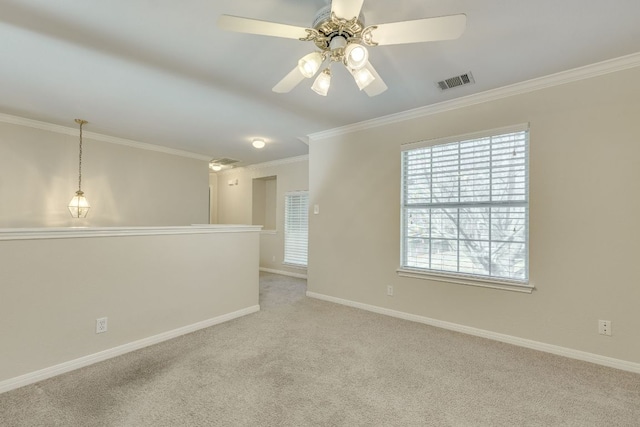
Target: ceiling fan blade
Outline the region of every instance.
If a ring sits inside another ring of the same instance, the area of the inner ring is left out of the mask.
[[[466,25],[466,14],[458,14],[447,16],[421,19],[419,20],[405,21],[393,23],[381,24],[372,32],[373,40],[380,45],[388,45],[456,39],[461,36],[465,29]]]
[[[293,70],[286,75],[281,81],[274,86],[272,90],[277,93],[287,93],[289,92],[305,79],[304,75],[300,71],[297,65]]]
[[[307,37],[306,28],[272,22],[228,15],[221,15],[218,20],[217,24],[219,28],[229,31],[278,37],[298,39]]]
[[[337,17],[349,20],[360,15],[360,14],[364,0],[332,0],[331,5],[331,10]]]
[[[369,61],[364,67],[369,70],[374,77],[376,79],[363,89],[369,97],[372,97],[380,94],[389,89],[380,76]]]

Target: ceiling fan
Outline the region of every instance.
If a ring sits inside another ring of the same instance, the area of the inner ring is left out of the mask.
[[[352,75],[360,90],[364,90],[370,96],[375,96],[387,90],[387,86],[368,60],[368,47],[456,39],[463,33],[466,25],[466,14],[461,14],[366,26],[364,18],[361,12],[364,0],[333,0],[330,5],[325,6],[317,12],[311,28],[307,28],[278,23],[228,15],[221,15],[217,24],[222,30],[295,39],[303,41],[313,41],[318,49],[300,59],[297,66],[278,83],[273,87],[273,91],[279,93],[288,93],[306,78],[311,78],[318,74],[311,88],[317,93],[323,96],[327,95],[331,80],[331,63],[341,62]],[[318,75],[319,69],[326,63],[326,67]]]

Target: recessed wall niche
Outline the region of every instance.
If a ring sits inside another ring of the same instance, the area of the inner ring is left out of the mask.
[[[262,225],[264,230],[276,230],[276,211],[277,189],[277,176],[268,176],[270,177],[253,178],[252,195],[252,225]]]

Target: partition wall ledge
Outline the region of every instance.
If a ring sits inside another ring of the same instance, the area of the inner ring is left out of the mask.
[[[235,233],[260,232],[263,226],[243,225],[192,225],[190,226],[136,227],[79,227],[57,228],[0,228],[0,241],[78,238],[132,236],[169,235],[207,234],[220,233]]]

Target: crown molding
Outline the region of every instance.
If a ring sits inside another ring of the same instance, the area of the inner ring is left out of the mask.
[[[267,162],[248,165],[215,172],[212,171],[211,173],[219,175],[225,175],[234,173],[243,170],[255,170],[270,167],[274,167],[294,163],[305,161],[309,161],[309,155],[303,155],[301,156],[291,157]]]
[[[582,80],[620,71],[640,66],[640,52],[573,69],[479,93],[389,115],[308,135],[310,142],[329,138],[418,118],[497,100]]]
[[[306,145],[308,146],[309,144],[309,137],[307,136],[303,136],[305,137],[297,137],[298,140],[302,142]]]
[[[208,161],[210,160],[210,156],[190,152],[132,140],[110,136],[89,131],[83,130],[83,136],[89,139],[151,151],[159,152],[172,155]],[[79,129],[49,123],[6,114],[0,113],[0,122],[32,128],[66,135],[79,136]]]
[[[291,157],[262,163],[254,164],[246,166],[247,169],[258,169],[277,166],[304,161],[309,161],[309,155],[303,155],[301,156]]]

